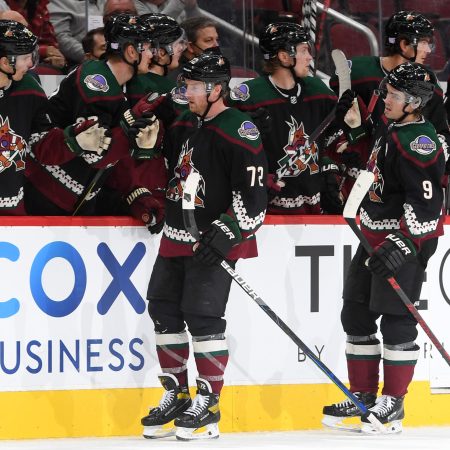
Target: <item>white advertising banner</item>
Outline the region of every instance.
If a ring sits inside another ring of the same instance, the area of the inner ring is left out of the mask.
[[[159,369],[155,351],[152,323],[146,311],[146,289],[159,243],[159,237],[150,236],[145,228],[130,226],[1,226],[0,261],[0,391],[52,390],[158,386],[157,374]],[[258,233],[260,258],[238,262],[237,270],[261,297],[321,359],[342,381],[347,381],[344,351],[344,336],[340,323],[341,294],[345,269],[356,249],[357,241],[348,226],[342,224],[298,225],[264,225]],[[316,383],[328,382],[326,376],[316,368],[284,333],[240,287],[233,284],[226,316],[230,359],[225,378],[227,385],[245,384]],[[450,238],[444,236],[428,268],[421,298],[421,314],[444,345],[450,343],[450,270],[447,258],[450,251]],[[429,380],[438,388],[450,386],[449,369],[421,331],[418,340],[421,352],[415,375],[415,380]],[[190,361],[191,373],[195,373],[195,365]]]

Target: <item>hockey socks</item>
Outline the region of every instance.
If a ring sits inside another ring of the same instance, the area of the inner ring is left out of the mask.
[[[193,347],[196,364],[199,375],[199,378],[206,380],[210,383],[213,393],[219,395],[223,385],[223,377],[229,356],[227,343],[222,334],[220,339],[215,339],[218,335],[211,336],[193,337]]]
[[[189,355],[189,339],[186,331],[174,334],[165,334],[157,333],[155,337],[157,353],[158,358],[162,372],[173,374],[177,379],[180,386],[188,386],[187,367],[187,363]]]

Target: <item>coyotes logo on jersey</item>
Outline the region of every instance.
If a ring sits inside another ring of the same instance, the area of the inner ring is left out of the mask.
[[[316,144],[314,141],[310,146],[309,137],[305,132],[303,122],[299,125],[295,119],[291,116],[292,122],[286,121],[290,128],[288,138],[288,144],[284,146],[283,150],[287,154],[277,161],[281,169],[289,163],[289,169],[284,176],[287,177],[295,177],[299,175],[307,169],[309,169],[310,174],[315,174],[319,172],[318,157],[318,149]],[[297,152],[298,158],[290,162],[290,160]]]
[[[377,164],[377,160],[379,152],[381,149],[380,140],[381,142],[381,136],[375,143],[367,163],[367,170],[374,174],[374,181],[372,185],[369,190],[369,197],[371,201],[380,203],[382,202],[381,197],[383,190],[384,184],[384,180],[380,170]]]
[[[27,143],[20,135],[16,134],[9,124],[9,118],[3,119],[0,115],[0,173],[12,166],[14,164],[16,171],[25,170],[25,165],[24,158],[26,153]]]
[[[174,177],[169,181],[166,193],[166,198],[175,202],[181,199],[183,196],[184,185],[187,178],[191,173],[199,173],[197,169],[194,166],[192,159],[193,147],[189,148],[189,141],[187,140],[183,145],[182,150],[179,156],[177,165],[174,169]],[[198,194],[201,193],[205,194],[205,182],[202,176],[200,174],[200,180],[198,185],[194,204],[197,207],[204,207],[204,201],[200,198]]]

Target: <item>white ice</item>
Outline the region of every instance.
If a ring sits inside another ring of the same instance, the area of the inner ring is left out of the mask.
[[[96,438],[50,439],[40,440],[0,441],[0,450],[7,450],[138,450],[142,449],[151,450],[179,449],[186,450],[198,449],[231,450],[238,449],[253,450],[269,449],[322,450],[403,450],[450,450],[450,427],[445,427],[422,428],[405,428],[401,434],[396,435],[368,436],[355,433],[325,430],[321,431],[270,432],[258,433],[222,433],[219,439],[204,441],[183,442],[177,441],[173,438],[168,438],[161,440],[149,440],[139,437]]]

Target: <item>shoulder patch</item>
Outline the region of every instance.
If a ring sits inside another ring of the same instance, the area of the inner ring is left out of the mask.
[[[108,82],[104,76],[100,74],[92,74],[94,75],[89,75],[85,77],[84,82],[88,88],[89,89],[95,91],[108,92],[109,88]]]
[[[172,100],[176,103],[178,104],[185,105],[189,103],[185,95],[186,91],[186,87],[174,87],[171,91]]]
[[[423,135],[420,135],[414,139],[415,140],[410,143],[410,149],[415,152],[416,152],[421,155],[428,155],[435,151],[436,149],[436,144],[432,139],[427,136]]]
[[[238,85],[233,88],[230,93],[230,98],[233,100],[242,101],[246,101],[250,96],[250,90],[247,84],[243,83],[243,84]]]
[[[241,125],[238,130],[239,135],[244,138],[251,140],[257,140],[260,135],[259,131],[256,126],[255,124],[250,121],[243,121]]]

